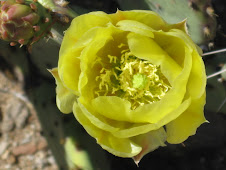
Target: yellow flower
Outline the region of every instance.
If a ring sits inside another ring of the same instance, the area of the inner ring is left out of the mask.
[[[203,62],[198,52],[197,46],[191,40],[186,31],[185,21],[175,24],[168,24],[157,14],[151,11],[137,10],[131,11],[118,11],[114,14],[107,14],[103,12],[92,12],[78,17],[73,20],[71,25],[65,34],[60,51],[58,67],[51,70],[52,73],[56,80],[57,106],[64,113],[69,113],[73,111],[76,118],[91,136],[95,138],[102,148],[117,156],[124,157],[133,157],[137,163],[144,155],[160,146],[165,146],[165,142],[173,144],[177,144],[182,142],[190,136],[195,134],[197,129],[202,123],[206,122],[203,111],[205,103],[205,94],[206,76]]]

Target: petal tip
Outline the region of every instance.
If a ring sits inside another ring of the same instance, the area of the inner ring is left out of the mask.
[[[135,156],[135,157],[132,158],[137,167],[139,168],[139,163],[141,159],[140,159]]]

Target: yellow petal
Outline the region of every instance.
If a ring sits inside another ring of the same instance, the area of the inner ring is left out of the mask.
[[[85,33],[90,29],[96,27],[102,27],[106,26],[107,23],[111,22],[111,18],[105,13],[100,11],[96,12],[91,12],[87,14],[81,15],[77,17],[72,21],[70,26],[67,31],[65,31],[64,39],[63,40],[60,51],[60,55],[69,49],[70,50],[75,44],[83,35]]]
[[[80,68],[80,59],[77,57],[80,55],[81,51],[79,50],[77,51],[72,53],[72,52],[65,53],[60,56],[64,59],[59,61],[61,62],[59,63],[58,64],[58,68],[59,76],[61,80],[65,87],[66,87],[71,90],[71,92],[77,95],[79,95],[78,88],[78,82],[81,71]]]
[[[155,30],[159,30],[163,29],[168,26],[162,18],[156,13],[152,11],[144,10],[140,10],[122,11],[118,10],[115,14],[108,15],[112,18],[113,22],[113,23],[118,24],[116,23],[122,20],[130,20],[137,21],[146,25],[150,27]]]
[[[81,66],[82,74],[80,75],[79,84],[79,90],[83,97],[85,97],[87,101],[88,100],[92,99],[93,95],[92,91],[93,85],[94,84],[96,83],[95,77],[92,75],[98,71],[92,68],[99,54],[97,53],[110,41],[114,41],[113,37],[113,34],[117,34],[122,32],[122,31],[109,24],[108,27],[104,28],[98,28],[98,36],[95,37],[95,38],[83,51],[80,58],[81,58]],[[89,83],[91,84],[86,84]]]
[[[206,84],[206,78],[205,67],[203,62],[202,59],[199,54],[201,49],[194,44],[189,36],[185,34],[180,30],[173,29],[168,32],[155,32],[155,39],[154,39],[176,62],[180,65],[182,65],[183,61],[184,61],[182,56],[184,55],[183,46],[181,45],[186,45],[190,46],[193,50],[192,55],[192,67],[187,86],[190,94],[192,98],[200,98],[203,93],[204,93]],[[184,43],[180,42],[183,41]]]
[[[178,29],[182,31],[186,34],[188,35],[188,34],[187,19],[184,19],[184,20],[178,23],[174,24],[169,24],[169,30],[168,31],[171,29]]]
[[[77,95],[79,94],[78,91],[78,78],[80,74],[80,62],[79,58],[83,49],[94,39],[96,35],[100,35],[97,28],[102,26],[106,26],[111,20],[108,16],[108,15],[103,12],[92,12],[75,18],[72,22],[70,27],[69,28],[66,32],[62,43],[60,51],[60,55],[58,64],[59,70],[59,75],[65,86],[66,86],[70,89]]]
[[[109,36],[112,31],[111,29],[105,28],[101,28],[97,27],[92,29],[91,29],[85,33],[82,37],[82,39],[80,39],[74,44],[73,48],[69,49],[63,53],[60,54],[59,62],[58,63],[59,75],[62,81],[67,88],[77,95],[80,95],[78,91],[79,81],[79,77],[81,72],[80,63],[83,62],[79,59],[83,59],[86,58],[81,56],[84,56],[87,49],[90,49],[89,46],[93,41],[97,41],[104,37],[110,37],[106,35],[108,32]],[[92,44],[96,45],[96,50],[98,51],[97,44],[95,42]],[[93,53],[92,57],[96,55],[94,49]],[[101,42],[101,40],[99,44],[103,43]],[[85,60],[88,61],[90,60]]]
[[[157,123],[152,124],[148,123],[135,123],[128,125],[129,124],[125,124],[124,128],[121,124],[120,128],[121,129],[113,133],[113,135],[120,138],[127,138],[135,136],[146,133],[150,131],[156,130],[157,129],[165,125],[171,121],[175,119],[179,116],[190,106],[191,100],[189,97],[188,99],[184,100],[184,102],[175,110],[169,113]]]
[[[108,105],[108,102],[102,106],[97,105],[97,107],[95,107],[95,111],[99,111],[97,112],[106,115],[104,116],[110,118],[113,120],[119,120],[116,122],[111,122],[114,126],[118,128],[116,131],[112,132],[113,135],[119,138],[127,138],[135,136],[146,133],[150,131],[155,130],[163,126],[176,118],[188,108],[191,102],[191,98],[187,98],[180,106],[171,112],[169,113],[158,122],[153,124],[149,123],[131,123],[123,121],[124,120],[122,116],[121,115],[126,116],[128,116],[127,120],[128,119],[132,119],[132,112],[126,112],[126,115],[123,109],[119,112],[115,111],[115,109],[120,109],[121,105],[116,105],[121,103],[115,103],[114,107]],[[106,100],[110,98],[106,96]],[[131,122],[135,122],[135,120],[131,120]],[[105,101],[103,96],[103,100],[101,102]],[[116,114],[114,113],[122,113],[120,114]],[[101,116],[102,115],[98,116],[101,117]],[[99,121],[101,121],[100,118]],[[112,108],[110,109],[107,108]]]
[[[136,143],[142,147],[142,151],[137,155],[134,157],[133,158],[136,164],[138,164],[140,160],[141,160],[143,156],[150,152],[155,150],[156,149],[161,146],[167,146],[165,145],[166,137],[166,133],[163,127],[160,128],[156,130],[152,131],[151,131],[145,134],[137,136],[131,139]]]
[[[203,93],[204,93],[206,85],[206,78],[205,67],[201,57],[199,55],[197,51],[194,51],[192,56],[193,64],[192,62],[192,67],[190,75],[187,86],[187,88],[189,92],[191,97],[195,99],[196,99],[200,98]]]
[[[181,66],[183,65],[184,57],[181,56],[184,56],[184,52],[183,47],[186,45],[196,51],[197,49],[196,45],[194,44],[189,36],[182,31],[177,29],[172,29],[167,32],[159,31],[154,33],[155,38],[154,39],[163,50],[171,57]]]
[[[190,36],[189,36],[181,30],[177,29],[172,29],[167,32],[164,33],[167,35],[172,36],[176,38],[178,38],[184,41],[185,44],[194,50],[197,50],[197,47],[192,40]]]
[[[113,154],[120,157],[132,157],[140,153],[140,152],[142,148],[131,140],[129,139],[127,139],[117,138],[111,135],[111,133],[105,131],[98,128],[92,124],[88,118],[84,115],[82,110],[81,109],[77,104],[78,103],[74,103],[73,110],[73,112],[76,118],[79,122],[85,129],[90,135],[96,139],[98,144],[104,149]]]
[[[57,68],[53,68],[55,69],[49,70],[54,77],[57,85],[56,90],[56,102],[58,107],[60,111],[64,113],[68,113],[72,112],[73,105],[75,101],[76,97],[73,93],[71,93],[68,89],[64,87],[59,77],[58,73],[58,69]]]
[[[132,33],[129,33],[128,36],[128,42],[129,48],[132,54],[139,58],[147,60],[151,62],[153,64],[162,66],[161,67],[161,72],[163,73],[170,83],[172,86],[172,84],[175,79],[180,73],[182,69],[162,48],[152,39],[147,37]]]
[[[115,127],[111,124],[115,123],[113,122],[108,121],[105,117],[102,116],[97,113],[96,112],[96,111],[91,109],[86,103],[85,107],[80,101],[81,101],[81,98],[78,102],[78,105],[83,113],[89,120],[91,123],[100,129],[110,132],[114,132],[119,130],[119,128]]]
[[[184,61],[185,52],[184,47],[186,43],[186,42],[182,41],[184,40],[176,36],[172,35],[171,36],[168,32],[164,32],[160,31],[162,32],[155,32],[154,35],[155,36],[154,41],[170,56],[179,66],[183,67]]]
[[[154,31],[151,27],[149,27],[146,25],[137,21],[127,20],[123,20],[121,21],[120,21],[115,25],[119,27],[119,29],[120,29],[124,31],[128,31],[132,32],[145,36],[152,38],[154,38],[153,30]]]
[[[176,119],[166,125],[167,137],[167,142],[171,143],[172,144],[176,144],[180,143],[184,141],[190,136],[195,134],[196,132],[196,130],[202,123],[206,122],[203,111],[205,103],[205,92],[199,99],[193,100],[189,108]]]
[[[133,120],[132,110],[130,109],[131,105],[130,102],[119,97],[115,96],[100,96],[94,99],[93,99],[91,103],[94,109],[100,114],[104,116],[113,120],[121,121],[136,122],[136,120]],[[112,109],[109,109],[110,108]]]

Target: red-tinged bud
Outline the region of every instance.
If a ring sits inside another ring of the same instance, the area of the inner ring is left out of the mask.
[[[35,13],[31,13],[28,15],[20,18],[24,21],[27,21],[28,22],[32,25],[34,25],[38,23],[40,17]]]
[[[23,45],[29,44],[33,44],[34,42],[34,38],[32,37],[39,37],[39,39],[44,36],[45,36],[48,31],[48,29],[50,29],[49,25],[51,24],[51,16],[48,10],[38,3],[28,0],[7,0],[2,2],[1,1],[0,10],[0,39],[11,42],[10,45],[13,42],[17,42]],[[42,19],[40,18],[45,18],[47,15],[49,19],[49,23],[43,23]]]

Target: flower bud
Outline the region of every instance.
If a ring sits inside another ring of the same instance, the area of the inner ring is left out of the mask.
[[[43,7],[37,3],[33,3],[32,1],[25,2],[13,0],[9,0],[2,2],[0,6],[0,38],[3,40],[13,42],[17,42],[21,44],[22,45],[27,44],[31,44],[36,41],[38,36],[46,35],[42,32],[46,32],[47,26],[51,23],[42,24],[45,22],[40,19],[45,15],[49,15]],[[31,3],[32,4],[37,7],[37,11],[31,8]],[[43,27],[40,29],[34,29],[37,27],[41,27],[39,26]],[[39,9],[42,8],[44,9]]]

